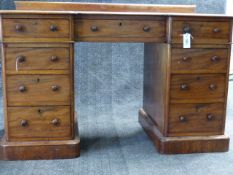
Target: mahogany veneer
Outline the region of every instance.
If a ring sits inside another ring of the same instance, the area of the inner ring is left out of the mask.
[[[39,9],[46,10],[50,9],[58,11],[0,11],[1,17],[1,28],[0,33],[3,52],[3,82],[5,125],[5,135],[1,142],[0,151],[0,158],[8,160],[27,159],[39,159],[72,158],[80,155],[79,140],[76,136],[74,110],[74,77],[73,42],[77,41],[100,42],[145,42],[144,57],[144,88],[143,107],[139,112],[139,121],[146,132],[152,140],[160,153],[174,154],[180,153],[217,152],[227,151],[229,147],[229,137],[224,135],[226,111],[226,107],[232,27],[232,16],[200,14],[170,13],[154,13],[155,10],[177,12],[177,8],[152,6],[115,5],[105,4],[100,5],[94,4],[80,4],[60,3],[18,2],[16,8],[23,9]],[[189,33],[193,36],[191,48],[185,50],[182,45],[182,37],[184,33]],[[66,11],[60,11],[63,4]],[[77,11],[70,11],[73,7]],[[180,12],[185,12],[181,7]],[[92,11],[95,7],[98,11]]]

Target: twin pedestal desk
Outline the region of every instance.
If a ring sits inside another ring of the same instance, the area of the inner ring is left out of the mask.
[[[227,151],[229,146],[229,138],[224,133],[226,113],[226,104],[228,88],[228,82],[232,27],[232,16],[171,13],[97,12],[85,11],[1,11],[1,31],[3,85],[5,128],[5,132],[0,145],[0,153],[1,159],[9,160],[26,159],[41,159],[72,158],[80,155],[80,140],[75,131],[74,88],[74,42],[145,42],[144,55],[144,88],[143,107],[139,111],[139,122],[145,131],[154,143],[160,153],[171,154],[184,153],[217,152]],[[190,48],[184,48],[186,41],[191,43]],[[187,34],[191,37],[187,40],[183,37]]]

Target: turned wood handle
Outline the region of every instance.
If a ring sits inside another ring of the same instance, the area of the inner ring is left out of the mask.
[[[51,25],[50,27],[50,31],[54,32],[58,30],[58,27],[55,25]]]
[[[217,85],[212,83],[209,85],[209,89],[211,90],[215,90],[217,87]]]
[[[182,61],[186,62],[187,61],[191,60],[191,57],[183,56],[182,59]]]
[[[221,30],[218,28],[214,28],[213,31],[215,33],[219,33]]]
[[[51,61],[53,62],[58,61],[58,57],[56,56],[51,56]]]
[[[188,90],[188,85],[186,84],[181,84],[180,87],[181,90]]]
[[[209,121],[214,120],[214,115],[210,114],[207,115],[207,120]]]
[[[20,55],[16,57],[16,60],[20,63],[25,62],[26,58],[25,60],[25,56],[21,55]]]
[[[183,28],[183,33],[191,33],[191,29],[189,25],[185,25]]]
[[[94,25],[95,26],[91,26],[90,28],[92,32],[94,32],[98,31],[98,27]]]
[[[23,25],[19,24],[16,24],[15,28],[17,32],[19,32],[23,31]]]
[[[186,121],[186,117],[184,116],[179,116],[179,121],[184,122]]]
[[[21,92],[25,92],[26,91],[26,87],[24,85],[20,85],[19,88],[20,93]]]
[[[149,32],[150,31],[150,27],[148,26],[144,26],[143,29],[144,32]]]
[[[60,120],[56,118],[51,121],[51,122],[54,126],[58,126],[60,124]]]
[[[28,125],[28,121],[23,119],[24,120],[21,120],[20,124],[22,127],[26,127]]]
[[[220,60],[220,57],[216,56],[212,56],[214,57],[211,57],[211,61],[214,62],[216,62]]]
[[[55,85],[52,85],[51,88],[53,91],[58,91],[59,90],[59,86]]]

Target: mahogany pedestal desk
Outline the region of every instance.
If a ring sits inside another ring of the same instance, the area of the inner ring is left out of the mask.
[[[15,10],[13,11],[0,11],[2,54],[3,88],[5,124],[5,133],[0,145],[0,158],[7,160],[71,158],[80,156],[79,139],[75,132],[74,101],[74,74],[73,59],[74,55],[73,42],[145,42],[144,55],[144,87],[143,108],[139,110],[139,121],[143,128],[154,143],[160,153],[170,154],[181,153],[220,152],[229,150],[229,137],[224,135],[228,82],[232,27],[232,16],[183,13],[128,12],[62,11],[39,11]],[[191,48],[183,48],[183,33],[192,34]]]

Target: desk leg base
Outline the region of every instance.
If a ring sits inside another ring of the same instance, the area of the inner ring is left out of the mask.
[[[195,153],[216,152],[224,152],[228,151],[229,147],[229,137],[224,135],[204,136],[198,136],[170,137],[166,137],[162,135],[162,134],[155,125],[154,123],[148,115],[143,109],[139,109],[139,122],[144,130],[153,142],[159,153],[166,154],[178,154]]]
[[[75,140],[52,141],[42,141],[20,142],[7,142],[5,138],[6,137],[3,137],[0,143],[0,159],[5,160],[28,160],[49,159],[62,159],[79,157],[80,155],[80,139],[78,138],[73,139]]]

